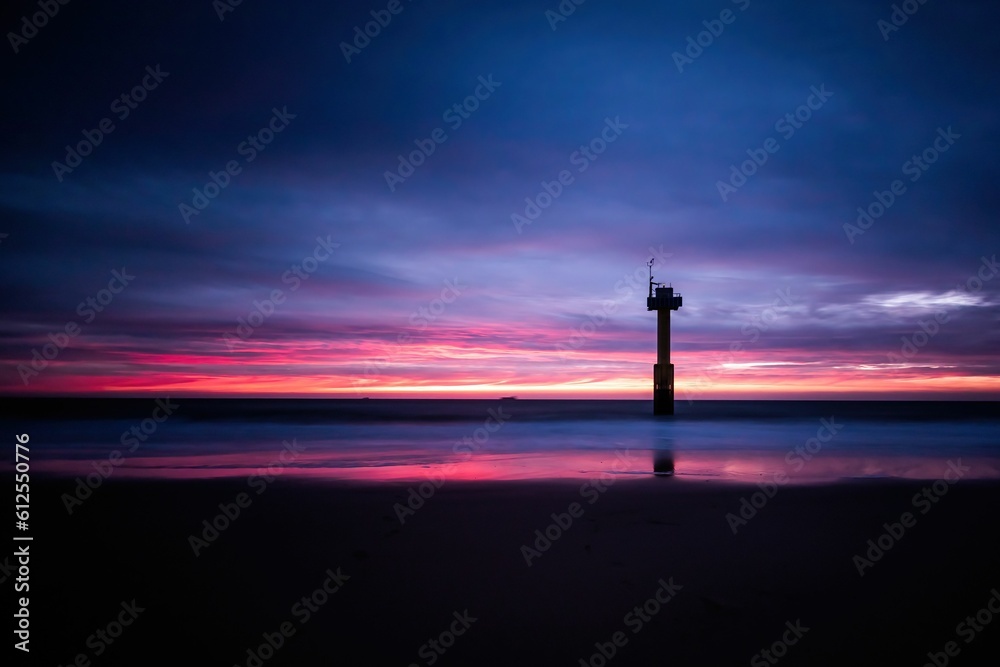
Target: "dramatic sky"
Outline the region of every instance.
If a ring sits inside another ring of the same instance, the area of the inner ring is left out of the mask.
[[[672,323],[678,397],[1000,397],[1000,237],[995,213],[1000,209],[999,9],[993,1],[904,3],[914,14],[894,13],[890,2],[680,1],[563,0],[518,0],[285,3],[246,0],[237,6],[199,2],[69,2],[49,19],[35,3],[15,2],[3,12],[0,184],[0,392],[214,395],[650,397],[657,316],[645,310],[648,259],[657,256],[653,275],[684,294]]]

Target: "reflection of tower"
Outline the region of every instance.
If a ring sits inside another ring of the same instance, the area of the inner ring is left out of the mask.
[[[653,455],[653,467],[654,475],[659,476],[672,476],[675,471],[675,464],[673,452],[669,450],[654,450]]]
[[[670,311],[679,309],[682,304],[681,294],[675,294],[672,287],[654,282],[651,270],[655,259],[651,259],[648,264],[650,273],[649,295],[647,299],[647,311],[658,311],[657,324],[657,362],[653,368],[653,383],[654,415],[674,415],[674,368],[670,360]]]

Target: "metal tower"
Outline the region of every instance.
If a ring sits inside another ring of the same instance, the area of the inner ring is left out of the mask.
[[[653,281],[652,269],[655,257],[648,262],[650,276],[647,311],[658,311],[657,322],[657,362],[653,367],[653,415],[674,415],[674,367],[670,360],[670,311],[679,309],[682,305],[682,298],[679,293],[675,294],[672,287]]]

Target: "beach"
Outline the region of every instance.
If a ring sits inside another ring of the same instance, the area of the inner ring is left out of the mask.
[[[243,479],[187,480],[108,480],[69,515],[60,496],[74,491],[72,479],[38,479],[33,490],[32,656],[52,664],[140,664],[311,665],[344,664],[538,665],[879,664],[921,664],[956,641],[955,665],[985,664],[1000,646],[999,622],[958,635],[956,625],[985,607],[1000,583],[995,535],[1000,489],[995,481],[957,479],[924,514],[920,500],[928,481],[875,480],[777,487],[770,497],[762,486],[665,477],[618,479],[595,492],[594,480],[445,481],[408,514],[420,484],[323,481],[278,476],[259,494]],[[110,643],[94,633],[114,623],[132,603],[141,609]],[[759,504],[767,501],[734,532],[728,513],[739,516],[742,500]],[[857,562],[880,538],[887,550],[860,574]],[[898,537],[882,537],[908,511],[914,518]]]

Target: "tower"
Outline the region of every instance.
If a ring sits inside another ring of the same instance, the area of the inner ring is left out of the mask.
[[[655,259],[651,259],[648,263],[650,275],[649,294],[647,301],[647,311],[657,311],[657,360],[653,367],[653,415],[674,415],[674,367],[670,360],[670,311],[679,309],[682,305],[682,296],[673,292],[672,286],[654,282],[651,270]]]

